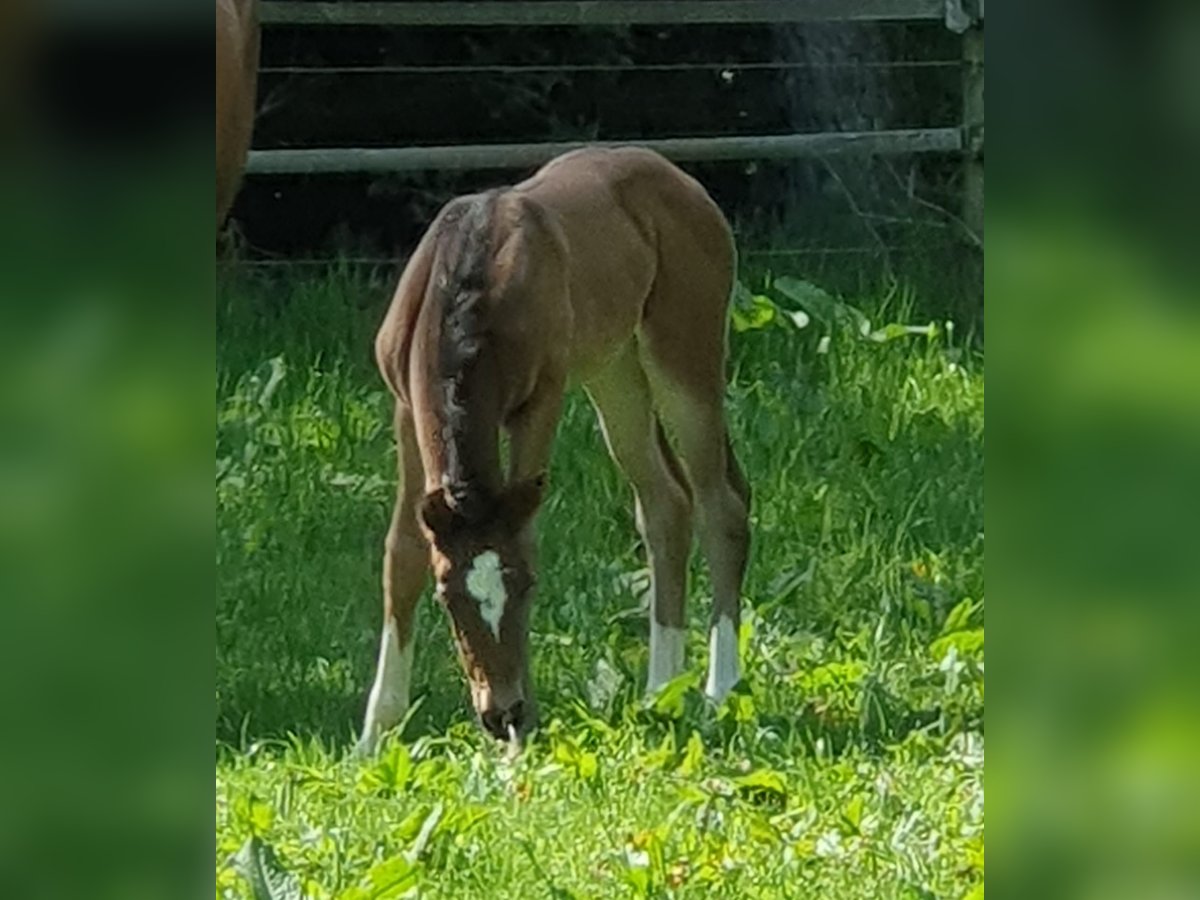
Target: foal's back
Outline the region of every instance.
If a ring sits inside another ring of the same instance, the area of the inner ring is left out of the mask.
[[[733,239],[725,218],[702,185],[655,152],[633,147],[610,149],[588,147],[557,158],[509,192],[514,198],[528,199],[546,212],[558,231],[564,252],[568,280],[566,301],[572,310],[571,365],[572,373],[584,379],[638,328],[647,317],[689,317],[707,331],[722,332],[734,263]],[[689,296],[683,309],[656,286],[684,271],[708,288]]]
[[[632,148],[585,148],[557,157],[524,182],[488,194],[456,198],[443,208],[410,259],[376,340],[377,359],[386,378],[400,400],[421,406],[421,393],[434,368],[441,302],[437,300],[439,275],[455,255],[453,234],[472,207],[488,206],[488,289],[484,298],[489,338],[487,350],[500,399],[500,418],[527,400],[528,376],[552,368],[583,384],[606,367],[635,334],[664,359],[674,360],[683,378],[692,360],[701,358],[706,372],[721,371],[728,303],[735,262],[733,238],[724,215],[698,182],[651,150]]]

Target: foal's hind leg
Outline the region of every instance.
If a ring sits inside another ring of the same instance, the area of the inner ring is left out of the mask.
[[[685,480],[654,412],[647,378],[637,357],[636,347],[632,342],[605,371],[588,382],[585,388],[597,410],[611,455],[634,487],[636,498],[636,521],[646,547],[652,582],[652,605],[650,623],[650,655],[647,690],[652,693],[683,671],[685,643],[685,611],[687,564],[692,540],[691,503]]]
[[[687,471],[699,515],[698,528],[701,546],[709,567],[713,593],[709,641],[709,666],[705,694],[720,703],[741,677],[738,647],[741,588],[748,559],[749,541],[748,512],[751,493],[734,455],[728,438],[720,394],[706,393],[671,382],[666,374],[656,371],[653,376],[655,398],[662,416],[677,438],[678,451]]]
[[[697,508],[700,542],[709,567],[714,597],[709,639],[710,657],[706,691],[711,699],[721,701],[741,676],[737,640],[740,617],[740,594],[749,552],[749,489],[730,448],[723,408],[726,381],[725,366],[728,304],[735,271],[735,254],[729,228],[710,199],[680,191],[671,208],[660,211],[670,225],[659,230],[659,266],[638,333],[639,356],[649,377],[656,407],[674,437],[690,482]]]
[[[399,473],[399,485],[391,524],[386,538],[383,572],[384,620],[375,679],[369,697],[359,748],[363,752],[373,752],[382,733],[402,721],[409,708],[413,654],[413,632],[415,607],[425,584],[429,567],[429,548],[417,525],[416,506],[422,495],[424,478],[411,410],[397,403],[395,420]]]
[[[690,480],[699,517],[698,526],[701,546],[709,567],[713,593],[709,640],[709,666],[705,694],[720,703],[741,677],[738,647],[741,589],[748,558],[749,542],[748,512],[750,496],[747,484],[734,456],[728,437],[720,397],[698,395],[656,376],[655,394],[662,416],[676,435],[678,448]]]

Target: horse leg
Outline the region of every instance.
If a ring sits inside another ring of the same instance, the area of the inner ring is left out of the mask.
[[[367,753],[374,752],[382,733],[400,723],[409,709],[413,655],[413,631],[415,607],[425,584],[429,568],[429,548],[417,524],[416,509],[422,494],[424,477],[411,410],[397,402],[395,417],[399,475],[398,491],[391,524],[386,538],[383,571],[384,621],[375,679],[369,695],[359,749]]]
[[[650,657],[646,692],[654,693],[683,670],[685,657],[687,565],[692,541],[692,509],[687,483],[654,412],[648,381],[637,356],[636,345],[631,341],[608,368],[584,385],[597,412],[611,456],[634,487],[636,522],[646,548],[651,575]]]
[[[532,395],[504,425],[509,437],[508,483],[513,484],[543,475],[547,471],[562,409],[565,391],[565,375],[543,378]]]
[[[750,490],[730,446],[723,407],[726,385],[725,362],[729,296],[734,277],[735,255],[728,229],[718,214],[704,217],[699,209],[688,219],[687,227],[663,233],[659,267],[638,335],[640,358],[649,377],[655,405],[673,436],[692,488],[697,509],[699,539],[711,574],[713,601],[709,638],[710,655],[706,692],[713,701],[721,701],[741,676],[738,646],[741,589],[748,558]]]
[[[738,646],[741,589],[749,554],[749,487],[734,455],[727,431],[720,391],[702,391],[695,385],[672,382],[666,374],[656,371],[652,379],[654,395],[663,418],[676,437],[678,449],[690,481],[699,515],[698,532],[712,581],[713,599],[709,639],[709,666],[705,693],[716,702],[721,702],[741,676]]]
[[[565,388],[565,375],[557,374],[543,377],[532,394],[504,424],[509,441],[509,452],[507,481],[510,486],[544,476],[548,468],[563,404]],[[522,718],[528,731],[537,725],[539,712],[531,664],[527,659],[521,687],[524,707]],[[536,544],[535,517],[530,517],[524,531],[516,537],[523,542],[529,563],[536,568]]]

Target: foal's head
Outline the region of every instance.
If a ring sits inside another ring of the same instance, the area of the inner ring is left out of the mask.
[[[541,499],[545,479],[540,477],[508,487],[498,497],[472,497],[457,501],[448,490],[435,490],[425,497],[420,508],[420,521],[430,541],[437,597],[449,613],[459,655],[470,685],[473,704],[483,728],[500,740],[523,736],[536,724],[536,704],[529,672],[528,619],[534,584],[534,539],[532,523]]]

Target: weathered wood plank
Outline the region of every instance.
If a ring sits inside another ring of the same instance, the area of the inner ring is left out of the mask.
[[[984,30],[980,27],[972,27],[963,36],[963,148],[964,152],[963,171],[963,220],[979,240],[983,239],[985,214],[984,165]]]
[[[247,170],[249,174],[382,173],[431,170],[457,170],[535,167],[562,153],[585,146],[639,146],[651,148],[676,161],[762,160],[849,155],[896,155],[933,152],[953,153],[962,150],[962,131],[956,128],[864,132],[664,139],[629,142],[568,142],[393,148],[280,149],[252,151]]]
[[[525,26],[744,24],[827,21],[934,20],[944,16],[944,0],[605,0],[601,2],[577,0],[522,0],[460,2],[453,0],[442,2],[303,2],[299,0],[268,0],[260,6],[263,25],[490,26]]]

